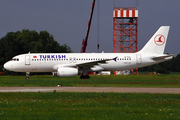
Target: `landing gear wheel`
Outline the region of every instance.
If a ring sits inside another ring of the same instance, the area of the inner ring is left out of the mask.
[[[86,74],[87,75],[82,75],[81,74],[80,79],[90,79],[90,76]]]
[[[30,73],[30,72],[26,72],[26,78],[28,81]]]
[[[85,75],[86,80],[87,79],[90,79],[90,76],[89,75]]]

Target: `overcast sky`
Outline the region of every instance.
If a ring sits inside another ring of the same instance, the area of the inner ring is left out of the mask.
[[[0,0],[0,38],[4,37],[8,32],[12,32],[21,31],[24,29],[34,30],[38,32],[45,30],[54,36],[55,40],[60,44],[66,44],[71,47],[73,52],[80,52],[82,41],[85,37],[88,22],[92,3],[93,0]],[[156,31],[160,26],[170,26],[170,31],[168,37],[168,41],[166,45],[165,53],[175,54],[176,55],[180,53],[180,0],[137,0],[118,0],[99,0],[99,41],[100,47],[99,51],[109,52],[113,52],[113,7],[137,7],[138,2],[139,19],[138,17],[138,49],[140,50],[146,43]],[[86,52],[97,52],[97,42],[98,37],[97,33],[98,27],[98,0],[96,0],[96,3],[90,32]]]

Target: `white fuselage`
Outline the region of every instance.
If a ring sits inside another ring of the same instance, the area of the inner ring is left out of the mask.
[[[60,53],[62,54],[56,53],[44,53],[24,54],[16,56],[10,61],[9,61],[4,65],[6,69],[8,69],[12,71],[21,72],[56,72],[57,70],[58,69],[54,68],[56,65],[64,67],[69,66],[74,66],[75,64],[88,63],[90,62],[103,60],[110,59],[117,57],[116,60],[117,61],[113,60],[106,61],[106,63],[99,63],[99,65],[94,65],[92,68],[88,69],[83,69],[83,71],[91,72],[92,71],[100,71],[104,70],[115,71],[131,69],[138,68],[154,64],[165,61],[166,60],[155,61],[150,58],[158,55],[154,54],[154,55],[141,54],[137,53]],[[18,59],[18,61],[16,60],[12,60],[14,59]]]

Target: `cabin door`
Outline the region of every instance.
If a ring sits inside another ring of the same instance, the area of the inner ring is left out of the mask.
[[[142,59],[140,54],[137,54],[136,56],[136,60],[137,58],[136,64],[142,64]]]
[[[25,58],[25,65],[30,65],[30,55],[26,55]]]

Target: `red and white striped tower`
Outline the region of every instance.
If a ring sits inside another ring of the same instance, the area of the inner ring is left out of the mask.
[[[137,52],[138,50],[138,9],[136,8],[114,8],[113,11],[113,52],[116,53],[130,53]],[[134,70],[130,70],[135,74],[138,74],[138,69]]]

